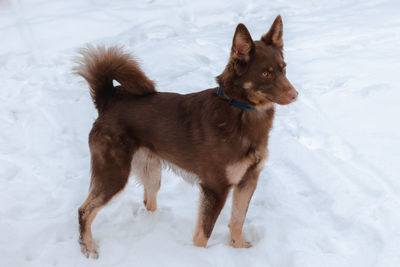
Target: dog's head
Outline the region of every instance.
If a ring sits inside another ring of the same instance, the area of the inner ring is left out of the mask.
[[[256,107],[261,107],[272,102],[284,105],[294,102],[297,99],[298,93],[286,77],[286,66],[283,55],[283,24],[280,14],[275,20],[267,33],[261,37],[260,41],[253,41],[247,28],[242,24],[238,25],[235,32],[232,45],[230,60],[225,70],[221,75],[217,77],[217,81],[231,97],[238,98],[247,102]]]

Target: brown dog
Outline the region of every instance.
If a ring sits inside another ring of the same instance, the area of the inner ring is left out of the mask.
[[[92,239],[91,224],[99,210],[124,189],[131,171],[131,167],[136,176],[144,187],[144,203],[149,211],[156,211],[157,203],[156,197],[160,186],[161,166],[167,164],[185,177],[194,178],[200,186],[201,195],[199,212],[193,240],[196,246],[206,246],[218,216],[225,203],[229,190],[233,187],[233,203],[230,224],[231,239],[230,244],[235,247],[249,247],[250,243],[243,241],[242,228],[250,200],[256,187],[259,174],[268,155],[268,135],[271,128],[274,115],[274,103],[285,105],[295,101],[298,94],[285,76],[285,63],[283,57],[283,24],[279,15],[267,33],[258,41],[253,41],[246,27],[242,23],[237,26],[234,36],[229,63],[222,74],[217,77],[219,87],[191,94],[161,93],[155,90],[153,82],[147,78],[133,59],[119,48],[89,47],[81,52],[81,56],[76,72],[88,81],[93,99],[99,114],[89,135],[92,170],[91,183],[89,196],[79,210],[80,240],[83,253],[88,256],[97,257],[96,245]],[[113,87],[113,80],[117,80],[122,86]]]

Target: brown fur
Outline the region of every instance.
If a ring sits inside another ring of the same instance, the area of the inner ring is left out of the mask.
[[[206,246],[218,216],[224,205],[230,188],[234,187],[231,227],[231,245],[235,247],[250,247],[242,238],[242,228],[250,199],[255,189],[260,171],[267,156],[268,134],[271,128],[274,115],[273,103],[288,104],[296,99],[297,93],[285,76],[285,65],[283,61],[282,21],[279,15],[268,32],[260,41],[253,41],[246,27],[242,24],[238,25],[233,39],[230,59],[223,73],[217,77],[217,81],[227,96],[252,106],[256,110],[244,110],[234,106],[217,96],[217,88],[186,95],[156,92],[153,84],[144,74],[133,59],[119,48],[89,47],[83,50],[76,72],[87,80],[91,89],[91,94],[100,115],[94,124],[89,137],[92,165],[92,173],[90,194],[79,210],[80,238],[83,252],[87,255],[97,256],[96,246],[93,241],[90,226],[97,212],[125,187],[133,164],[134,172],[144,187],[144,202],[148,210],[156,210],[156,197],[160,184],[161,162],[182,168],[183,172],[197,177],[201,192],[198,219],[193,240],[196,246]],[[120,82],[121,86],[113,87],[112,80]]]

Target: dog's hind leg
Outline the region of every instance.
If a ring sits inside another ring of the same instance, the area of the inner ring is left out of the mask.
[[[161,165],[160,158],[156,155],[146,148],[139,148],[135,153],[133,157],[132,164],[133,173],[134,173],[137,179],[144,187],[144,203],[147,210],[151,211],[155,211],[157,208],[157,194],[159,190],[161,181]]]
[[[81,248],[82,253],[87,257],[99,258],[98,257],[97,247],[93,239],[91,229],[91,225],[99,210],[105,205],[104,202],[105,202],[102,196],[97,196],[92,190],[83,204],[79,209],[78,213],[79,219],[79,233],[80,231],[79,241]]]
[[[226,187],[215,190],[200,183],[201,194],[200,201],[199,213],[194,235],[193,240],[194,245],[197,246],[206,247],[208,240],[210,237],[215,224],[218,217],[226,201],[227,196],[229,191],[229,187]]]
[[[134,148],[133,144],[126,139],[128,137],[103,136],[99,134],[95,134],[91,133],[90,141],[90,145],[92,160],[92,175],[90,191],[89,195],[86,200],[80,208],[78,213],[79,217],[79,221],[80,241],[82,253],[89,257],[98,258],[97,247],[92,236],[91,225],[98,212],[102,208],[125,187],[129,176],[132,156]]]

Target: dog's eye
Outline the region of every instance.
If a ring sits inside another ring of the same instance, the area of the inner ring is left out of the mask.
[[[266,71],[262,73],[263,77],[264,77],[268,79],[272,78],[272,72],[268,71]]]

